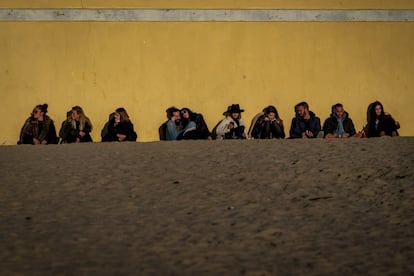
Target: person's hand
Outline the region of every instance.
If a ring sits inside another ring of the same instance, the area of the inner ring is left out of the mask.
[[[308,130],[306,130],[305,133],[307,137],[314,137],[314,136],[313,132],[312,132]]]
[[[80,143],[80,138],[76,138],[76,143]]]
[[[126,139],[126,135],[121,134],[117,134],[118,140],[121,142],[125,140]]]
[[[34,145],[39,145],[40,143],[40,141],[38,139],[34,138],[33,137],[33,141]]]
[[[181,118],[179,114],[175,114],[177,115],[173,115],[171,119],[172,120],[175,122],[178,120],[178,122]]]
[[[46,145],[47,143],[46,139],[45,141],[44,139],[41,143],[42,145]]]
[[[341,137],[344,138],[349,138],[350,137],[349,133],[343,133]]]
[[[87,134],[83,131],[79,131],[79,135],[82,137],[83,137]]]
[[[234,123],[232,122],[231,121],[228,125],[228,129],[233,129],[234,127]]]
[[[327,139],[332,138],[340,138],[342,137],[335,133],[330,133],[328,134],[327,134],[325,138],[329,138]]]

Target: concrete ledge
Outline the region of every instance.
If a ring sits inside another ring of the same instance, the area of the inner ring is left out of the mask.
[[[0,9],[0,21],[110,21],[155,22],[159,21],[172,22],[191,22],[224,21],[234,22],[243,21],[272,22],[274,21],[297,22],[369,22],[373,21],[390,22],[414,22],[414,10],[204,10],[196,9],[192,10],[176,9],[172,10],[164,9],[63,9]]]

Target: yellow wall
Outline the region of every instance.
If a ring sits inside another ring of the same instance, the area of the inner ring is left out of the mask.
[[[383,102],[385,109],[401,122],[401,135],[414,135],[414,112],[412,107],[414,86],[414,23],[397,23],[269,22],[101,22],[1,22],[0,26],[0,89],[2,106],[0,115],[3,120],[0,135],[0,144],[15,144],[22,124],[34,106],[46,102],[50,105],[49,113],[59,127],[64,118],[65,113],[72,105],[81,105],[94,124],[93,139],[100,142],[100,131],[109,113],[121,105],[128,110],[137,129],[140,141],[158,140],[157,128],[165,119],[165,109],[171,105],[186,106],[204,114],[211,129],[221,117],[228,104],[239,103],[247,111],[242,115],[248,121],[266,105],[275,103],[288,129],[293,115],[293,106],[301,100],[308,101],[312,110],[324,120],[328,115],[332,104],[342,101],[359,130],[364,123],[367,105],[377,99]]]
[[[0,93],[2,105],[0,116],[5,119],[0,132],[0,144],[15,144],[22,123],[36,104],[49,103],[49,115],[54,119],[58,128],[70,106],[81,105],[94,123],[93,139],[100,141],[100,131],[110,112],[121,105],[127,109],[137,129],[140,141],[158,140],[157,128],[165,119],[165,109],[172,105],[189,107],[204,114],[209,126],[213,127],[229,103],[240,103],[246,111],[243,116],[248,121],[267,104],[275,104],[285,122],[287,133],[293,113],[293,106],[304,99],[323,121],[329,114],[330,106],[341,101],[350,113],[358,130],[364,125],[367,104],[377,99],[383,102],[386,110],[402,123],[401,135],[414,135],[412,100],[414,85],[414,22],[397,23],[387,22],[180,22],[0,22]],[[278,0],[152,0],[0,0],[0,8],[116,8],[261,9],[414,9],[414,0],[294,0],[290,1]]]

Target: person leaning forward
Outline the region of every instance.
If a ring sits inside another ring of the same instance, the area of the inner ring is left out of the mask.
[[[290,138],[317,138],[321,130],[320,120],[313,112],[309,110],[309,106],[306,102],[302,102],[295,105],[295,116],[292,120],[290,131]]]
[[[279,116],[276,107],[270,105],[263,109],[262,115],[256,115],[252,122],[252,126],[250,127],[251,131],[249,131],[251,139],[276,139],[285,138],[285,134],[284,130],[283,121]]]

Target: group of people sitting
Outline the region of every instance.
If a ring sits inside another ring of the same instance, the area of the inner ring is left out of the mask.
[[[201,114],[193,112],[188,108],[179,109],[175,107],[171,107],[166,110],[168,120],[160,126],[159,131],[160,140],[205,139],[281,139],[286,138],[283,121],[280,117],[275,106],[270,105],[265,108],[253,118],[249,129],[246,134],[246,125],[240,114],[245,111],[240,108],[240,104],[231,104],[223,114],[224,118],[218,122],[211,132],[209,130]],[[320,120],[313,112],[309,110],[309,105],[305,102],[298,103],[295,107],[295,116],[292,120],[289,132],[289,138],[333,138],[366,137],[398,136],[399,123],[393,119],[391,115],[385,112],[382,104],[378,101],[370,104],[367,111],[367,123],[363,130],[357,133],[353,122],[341,103],[333,104],[330,117],[325,120],[322,128]]]
[[[257,139],[285,138],[283,123],[279,116],[275,106],[269,106],[264,109],[262,113],[258,114],[254,119],[254,123],[248,135],[245,133],[246,125],[240,114],[245,111],[240,108],[240,104],[231,104],[223,114],[226,117],[218,122],[211,132],[209,130],[201,114],[193,112],[188,108],[179,109],[175,107],[171,107],[166,110],[168,120],[160,126],[159,131],[160,140],[204,139],[246,139],[248,136]]]
[[[201,113],[194,112],[188,108],[179,109],[175,107],[171,107],[166,110],[168,120],[159,127],[159,140],[170,140],[219,139],[282,139],[286,137],[283,122],[274,106],[270,105],[265,108],[253,118],[249,129],[246,134],[246,125],[241,115],[244,111],[239,104],[231,104],[223,114],[224,118],[218,122],[211,133]],[[363,130],[357,133],[354,124],[342,104],[338,103],[332,106],[331,115],[325,121],[322,127],[319,118],[309,108],[307,102],[302,102],[295,105],[295,116],[292,120],[288,138],[333,138],[366,137],[398,136],[399,123],[393,119],[391,115],[385,112],[382,104],[377,101],[370,104],[367,111],[367,123]],[[21,130],[18,144],[47,144],[93,142],[91,137],[92,123],[80,106],[74,106],[67,114],[67,119],[62,122],[58,137],[53,120],[47,115],[48,104],[36,105],[30,116],[25,122]],[[101,132],[101,142],[112,142],[137,141],[137,134],[126,110],[120,107],[110,114],[107,122]]]
[[[85,114],[83,110],[80,106],[74,106],[71,110],[67,112],[67,119],[63,121],[59,133],[57,137],[55,126],[53,120],[47,115],[48,109],[48,104],[37,105],[33,110],[30,116],[25,122],[21,130],[18,144],[45,144],[72,143],[93,142],[90,133],[92,130],[92,124],[90,120]],[[120,107],[110,114],[108,122],[105,125],[101,132],[102,142],[109,142],[116,141],[120,142],[127,141],[137,141],[137,135],[127,112],[124,108]]]

